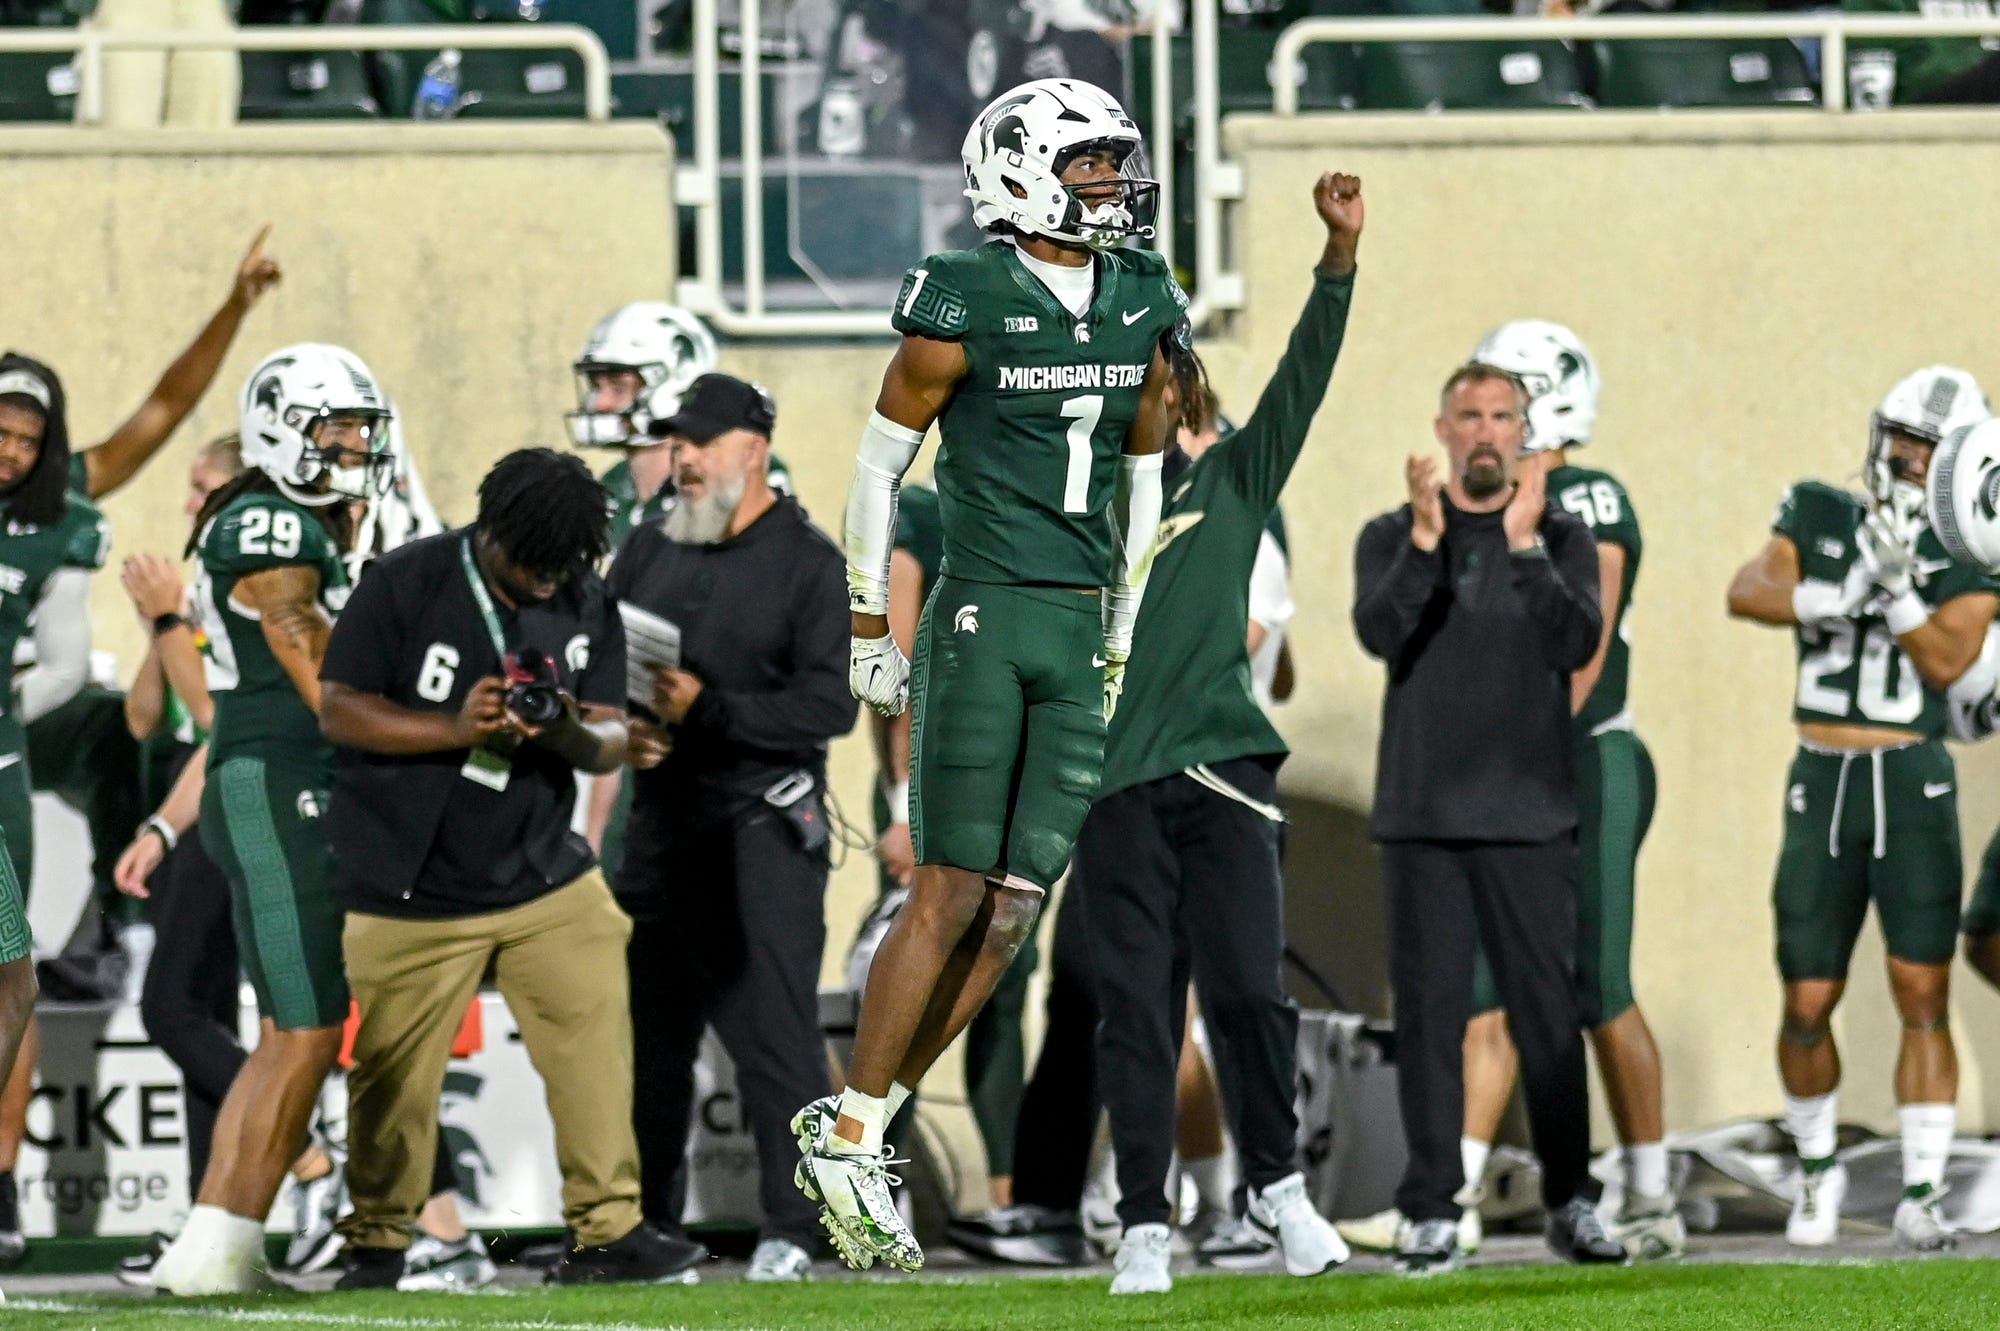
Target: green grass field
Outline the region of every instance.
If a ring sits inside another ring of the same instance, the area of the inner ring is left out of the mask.
[[[1356,1331],[1385,1329],[1575,1331],[1762,1331],[1766,1328],[1985,1331],[2000,1325],[2000,1264],[1986,1259],[1811,1265],[1699,1265],[1599,1271],[1546,1267],[1470,1271],[1422,1282],[1381,1275],[1338,1275],[1305,1282],[1281,1276],[1187,1276],[1165,1298],[1109,1299],[1103,1279],[835,1280],[782,1289],[727,1282],[645,1289],[577,1290],[524,1289],[492,1295],[288,1295],[259,1300],[169,1301],[114,1297],[16,1297],[0,1314],[0,1325],[132,1331],[218,1324],[247,1327],[507,1328],[522,1331],[608,1331],[676,1327],[696,1331],[929,1331],[948,1328],[1090,1328],[1228,1328],[1232,1331],[1325,1327]]]

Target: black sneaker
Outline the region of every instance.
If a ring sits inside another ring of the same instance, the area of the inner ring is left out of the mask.
[[[1610,1235],[1599,1214],[1596,1203],[1579,1195],[1548,1215],[1545,1234],[1550,1249],[1559,1257],[1581,1264],[1623,1264],[1629,1259],[1625,1247]]]
[[[1427,1276],[1456,1270],[1461,1262],[1457,1242],[1457,1219],[1434,1219],[1410,1222],[1395,1255],[1395,1268],[1399,1274],[1410,1276]]]
[[[339,1290],[372,1289],[394,1289],[405,1271],[405,1256],[404,1251],[384,1248],[347,1246],[343,1255],[343,1271],[333,1287]]]
[[[586,1247],[572,1242],[550,1277],[551,1283],[568,1284],[689,1282],[698,1278],[692,1270],[710,1255],[702,1245],[666,1234],[644,1220],[629,1233],[606,1246]]]
[[[20,1264],[26,1255],[27,1243],[20,1224],[17,1186],[13,1171],[0,1171],[0,1269],[10,1269]]]

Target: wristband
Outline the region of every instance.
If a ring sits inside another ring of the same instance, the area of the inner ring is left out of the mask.
[[[142,836],[148,832],[156,834],[161,840],[166,850],[170,852],[177,848],[178,837],[170,825],[160,816],[156,814],[149,817],[141,824],[138,835]]]
[[[169,612],[152,618],[152,634],[156,637],[177,627],[182,627],[188,624],[186,617],[177,612]]]
[[[1891,633],[1899,637],[1922,627],[1930,618],[1930,609],[1914,590],[1906,590],[1889,601],[1884,611],[1884,618]]]
[[[905,780],[886,786],[885,794],[891,823],[901,823],[906,824],[910,822],[910,782]]]

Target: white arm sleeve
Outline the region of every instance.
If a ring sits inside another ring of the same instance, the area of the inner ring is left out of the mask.
[[[844,542],[848,571],[851,612],[886,615],[888,604],[888,576],[901,480],[921,448],[924,434],[872,412],[860,442],[846,512]]]
[[[1249,584],[1248,603],[1249,619],[1264,626],[1268,634],[1277,635],[1285,630],[1294,614],[1294,604],[1289,593],[1287,561],[1275,538],[1267,529],[1261,536]]]
[[[1115,561],[1112,584],[1106,590],[1103,608],[1103,626],[1106,658],[1120,660],[1129,659],[1135,622],[1155,554],[1162,503],[1162,453],[1121,455],[1119,476],[1112,509]]]
[[[80,568],[59,568],[47,580],[35,610],[33,630],[37,662],[20,676],[16,684],[18,718],[25,724],[33,722],[76,696],[88,680],[91,638],[87,595],[89,573]]]
[[[1946,691],[1949,710],[1949,731],[1954,738],[1971,741],[1987,738],[2000,729],[2000,701],[1995,698],[1996,690],[2000,690],[2000,624],[1989,628],[1980,656]]]

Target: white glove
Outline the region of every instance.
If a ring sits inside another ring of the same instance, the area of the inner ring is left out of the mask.
[[[1106,726],[1111,722],[1123,689],[1123,682],[1128,658],[1127,654],[1107,647],[1104,656],[1103,713]]]
[[[1879,511],[1870,514],[1856,532],[1858,562],[1867,567],[1872,580],[1892,601],[1915,589],[1916,556],[1913,543],[1893,531],[1887,518]]]
[[[907,690],[910,666],[891,634],[876,638],[853,637],[850,641],[850,692],[881,716],[892,717],[902,714],[907,703]]]
[[[1879,593],[1873,570],[1864,558],[1856,560],[1841,583],[1809,578],[1803,579],[1795,586],[1792,602],[1795,618],[1802,626],[1846,619],[1856,614]]]

